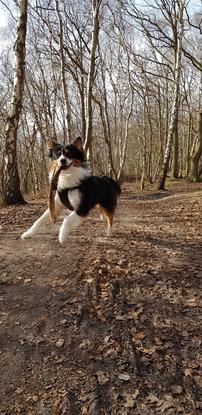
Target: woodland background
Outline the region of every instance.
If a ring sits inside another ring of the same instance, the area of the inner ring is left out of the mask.
[[[25,28],[26,44],[25,72],[20,81],[24,88],[22,104],[18,105],[19,119],[16,136],[12,140],[17,143],[17,153],[12,161],[16,160],[22,194],[31,194],[43,191],[47,184],[48,161],[45,141],[50,137],[66,144],[78,135],[82,136],[95,174],[109,174],[118,179],[130,178],[140,180],[143,190],[146,181],[152,183],[158,180],[167,162],[166,175],[200,181],[202,169],[201,160],[202,148],[201,91],[202,86],[201,5],[200,1],[183,1],[161,0],[148,1],[120,0],[59,0],[4,1],[0,0],[0,7],[7,15],[7,25],[1,29],[0,79],[0,196],[4,198],[9,173],[7,166],[9,151],[7,147],[8,135],[8,123],[11,119],[10,109],[12,98],[16,103],[13,87],[15,80],[15,68],[13,60],[13,47],[16,51],[17,34],[16,25],[18,21],[17,11],[24,4],[26,11],[23,16],[27,24]]]
[[[202,413],[201,390],[201,323],[200,297],[202,268],[201,257],[201,232],[202,226],[201,199],[201,179],[202,129],[201,90],[202,54],[200,1],[170,0],[64,0],[0,0],[1,39],[0,44],[0,198],[7,202],[0,207],[0,415],[158,415],[198,415]],[[106,237],[105,228],[96,212],[71,235],[63,247],[57,240],[58,224],[45,228],[33,239],[24,241],[19,237],[47,208],[48,167],[47,140],[52,139],[66,143],[81,135],[94,173],[111,175],[124,183],[110,238]],[[8,17],[3,28],[3,15]],[[24,206],[24,198],[31,202]],[[166,186],[167,191],[156,191]]]

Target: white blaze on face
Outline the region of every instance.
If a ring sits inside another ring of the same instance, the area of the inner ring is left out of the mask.
[[[58,159],[58,165],[59,167],[63,165],[64,165],[64,161],[66,161],[66,164],[68,164],[67,160],[64,155],[61,155]]]

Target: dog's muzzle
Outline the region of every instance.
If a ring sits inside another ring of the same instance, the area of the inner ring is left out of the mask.
[[[67,160],[64,158],[60,160],[61,167],[62,166],[64,166],[62,167],[67,166]]]
[[[62,169],[67,169],[72,165],[72,161],[64,157],[60,157],[58,161],[59,168],[60,167],[64,168]]]

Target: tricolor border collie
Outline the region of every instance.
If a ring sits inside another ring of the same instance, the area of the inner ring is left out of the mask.
[[[120,186],[116,181],[109,177],[105,176],[101,177],[93,176],[87,163],[85,153],[82,147],[82,141],[79,136],[72,144],[64,145],[58,144],[53,142],[49,149],[49,155],[52,160],[50,167],[50,171],[49,178],[51,179],[56,168],[62,167],[59,177],[55,197],[55,209],[57,217],[65,208],[72,211],[69,215],[64,217],[62,225],[59,232],[59,240],[62,245],[71,230],[82,223],[93,207],[98,207],[104,220],[105,217],[108,225],[107,232],[109,236],[112,225],[113,218],[117,203],[117,198],[121,192]],[[22,239],[30,238],[38,232],[43,225],[50,223],[49,208],[44,213],[27,231],[22,234]]]

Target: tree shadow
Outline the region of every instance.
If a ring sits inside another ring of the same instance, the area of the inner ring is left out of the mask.
[[[122,196],[122,199],[129,200],[148,201],[156,200],[160,200],[168,197],[174,195],[174,193],[170,191],[166,190],[168,191],[149,192],[144,193],[128,194],[128,193]]]

